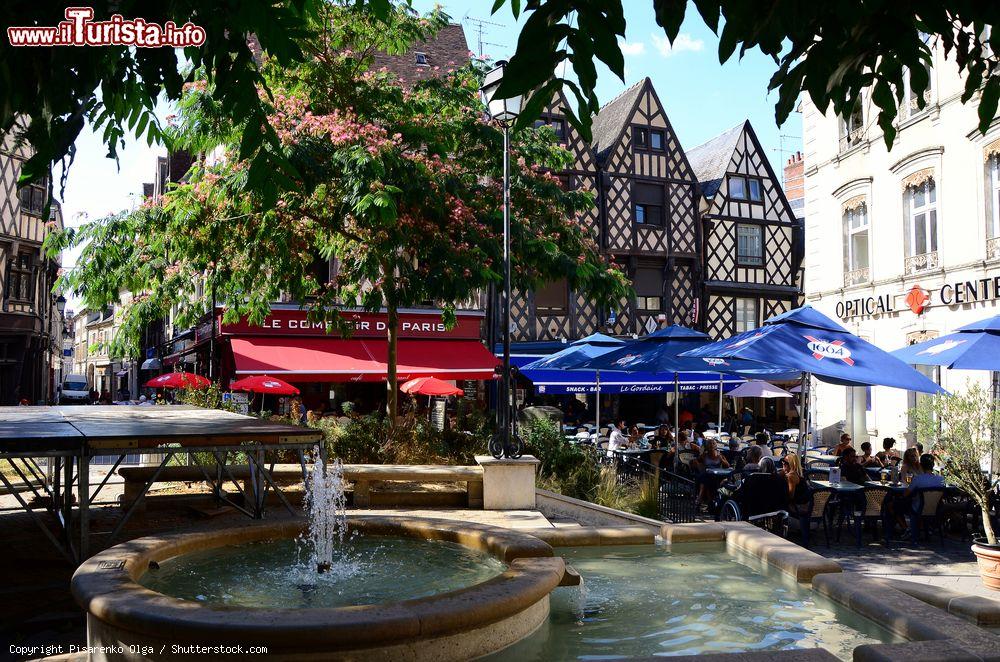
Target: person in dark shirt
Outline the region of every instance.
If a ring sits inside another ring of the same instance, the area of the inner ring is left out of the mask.
[[[858,461],[856,449],[852,448],[848,448],[842,452],[838,461],[838,465],[840,466],[842,479],[860,485],[864,485],[868,480],[868,475],[864,468]]]

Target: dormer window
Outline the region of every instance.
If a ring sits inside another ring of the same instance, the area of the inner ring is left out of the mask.
[[[644,128],[635,127],[633,130],[633,142],[636,147],[645,148],[648,144],[648,131]]]
[[[650,139],[650,149],[655,150],[664,150],[664,135],[663,131],[656,130],[652,130],[649,135]]]
[[[426,53],[422,52],[415,52],[415,64],[421,66],[429,66]]]

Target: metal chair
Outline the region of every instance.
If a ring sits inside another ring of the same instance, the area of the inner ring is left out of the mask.
[[[943,523],[939,514],[940,505],[945,491],[940,488],[917,489],[914,497],[917,502],[911,512],[908,513],[908,518],[912,543],[918,544],[917,531],[918,527],[924,527],[926,539],[929,528],[936,527],[938,531],[941,545],[944,546]]]
[[[808,502],[802,510],[794,517],[793,521],[797,522],[802,535],[803,546],[808,547],[813,526],[817,528],[822,525],[827,547],[830,547],[829,534],[829,506],[832,494],[831,490],[823,488],[810,490],[810,497]]]
[[[865,522],[875,522],[877,536],[877,525],[881,523],[885,542],[888,546],[891,527],[886,506],[889,489],[874,487],[866,487],[864,491],[864,501],[861,508],[856,509],[851,513],[856,529],[856,538],[857,546],[861,547],[863,526]]]

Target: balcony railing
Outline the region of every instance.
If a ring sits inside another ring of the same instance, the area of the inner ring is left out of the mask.
[[[844,286],[846,287],[869,282],[870,278],[870,271],[868,267],[864,267],[845,272],[844,277]]]
[[[863,139],[864,131],[863,127],[858,127],[853,129],[848,133],[840,137],[839,152],[844,152],[862,143]]]
[[[986,250],[987,260],[996,260],[1000,259],[1000,237],[992,237],[987,240]]]
[[[933,252],[916,255],[905,258],[904,267],[904,272],[908,275],[924,271],[935,269],[939,267],[939,263],[938,252]]]

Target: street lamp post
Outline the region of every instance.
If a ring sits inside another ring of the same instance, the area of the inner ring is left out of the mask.
[[[481,91],[490,119],[499,125],[503,132],[503,292],[501,320],[503,325],[503,348],[500,417],[500,429],[497,436],[490,443],[490,453],[498,459],[504,456],[512,458],[520,457],[523,449],[519,438],[512,434],[513,416],[510,356],[511,314],[510,195],[510,171],[509,166],[510,130],[520,113],[523,99],[520,95],[503,98],[496,94],[502,82],[507,62],[502,60],[497,62],[497,66],[486,74]]]

